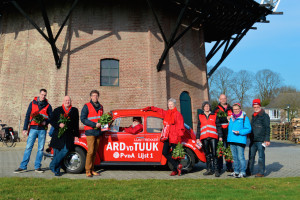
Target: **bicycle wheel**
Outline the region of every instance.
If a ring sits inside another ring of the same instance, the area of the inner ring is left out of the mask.
[[[8,147],[12,147],[14,143],[14,139],[12,135],[11,136],[11,132],[10,134],[3,138],[3,143]]]

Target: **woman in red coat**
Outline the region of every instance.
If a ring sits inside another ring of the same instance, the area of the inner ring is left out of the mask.
[[[179,161],[172,158],[172,153],[169,148],[175,149],[176,145],[180,142],[181,142],[181,139],[184,134],[184,121],[182,116],[180,112],[177,111],[176,104],[176,100],[172,98],[171,97],[168,101],[168,109],[167,111],[160,108],[154,107],[153,106],[142,109],[145,111],[152,111],[157,112],[162,115],[164,119],[163,122],[164,126],[164,130],[167,134],[166,133],[167,137],[164,143],[163,150],[162,154],[166,157],[167,161],[171,163],[173,167],[173,170],[170,176],[173,176],[178,174],[180,177],[181,173],[182,166],[183,165],[179,164]]]

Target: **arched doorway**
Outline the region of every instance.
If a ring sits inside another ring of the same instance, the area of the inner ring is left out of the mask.
[[[191,99],[188,93],[188,92],[183,91],[185,92],[183,92],[181,93],[180,98],[180,106],[181,114],[183,115],[184,121],[184,122],[192,128],[193,128],[192,119],[192,112],[191,103]]]

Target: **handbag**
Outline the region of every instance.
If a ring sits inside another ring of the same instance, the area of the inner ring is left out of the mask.
[[[168,140],[169,134],[169,130],[170,126],[169,125],[165,125],[162,130],[161,134],[160,141],[163,142],[167,140]]]

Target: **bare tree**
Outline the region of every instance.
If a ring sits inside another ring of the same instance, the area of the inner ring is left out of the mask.
[[[209,78],[213,80],[209,80],[210,88],[211,99],[218,99],[219,95],[221,94],[225,94],[228,98],[228,102],[230,103],[232,95],[231,86],[234,72],[230,69],[226,67],[222,67],[215,71],[215,73]]]
[[[279,74],[267,69],[263,70],[261,70],[256,73],[256,87],[258,94],[259,98],[261,99],[262,105],[263,106],[268,105],[271,100],[276,96],[278,95],[278,89],[281,85],[281,78]]]
[[[251,90],[253,86],[254,78],[254,74],[250,72],[245,70],[242,70],[236,73],[235,73],[233,78],[232,83],[230,86],[234,95],[236,99],[242,106],[247,102],[249,101],[251,95],[250,94]]]

